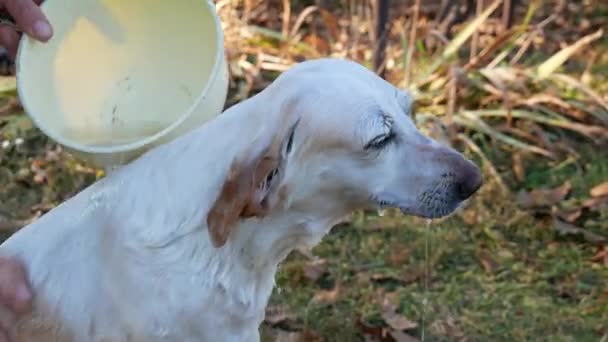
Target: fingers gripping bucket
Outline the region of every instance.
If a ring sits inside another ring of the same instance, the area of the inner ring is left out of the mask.
[[[25,111],[41,131],[76,156],[101,167],[118,166],[130,161],[156,145],[164,143],[197,127],[220,114],[225,103],[228,87],[228,73],[223,46],[223,33],[213,2],[200,0],[46,0],[41,7],[54,29],[54,37],[47,43],[38,42],[24,35],[21,42],[16,63],[18,92]]]

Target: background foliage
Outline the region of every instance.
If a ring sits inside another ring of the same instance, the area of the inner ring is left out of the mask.
[[[457,215],[431,224],[390,211],[355,213],[349,221],[339,226],[312,252],[293,253],[283,265],[263,329],[265,340],[296,341],[408,341],[499,341],[503,340],[608,341],[608,96],[608,37],[608,3],[601,0],[571,1],[423,1],[390,0],[385,35],[378,24],[376,3],[362,0],[224,0],[215,2],[224,26],[231,77],[228,107],[260,91],[290,65],[306,59],[330,56],[351,58],[375,70],[392,83],[411,92],[416,99],[415,118],[419,127],[430,135],[457,148],[483,166],[486,182],[479,194]],[[75,160],[37,130],[23,112],[14,90],[14,77],[2,77],[0,105],[0,230],[5,237],[103,176],[102,172]]]

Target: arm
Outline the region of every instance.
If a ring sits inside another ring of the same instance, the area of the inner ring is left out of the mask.
[[[38,6],[43,0],[0,0],[0,11],[7,13],[15,22],[15,26],[6,23],[0,24],[0,45],[7,49],[12,58],[16,56],[21,30],[36,40],[47,42],[53,34],[52,29],[47,19]],[[10,322],[14,322],[18,315],[28,312],[31,307],[32,294],[23,265],[16,259],[4,257],[0,257],[0,342],[9,342],[9,337],[6,332],[9,327]]]

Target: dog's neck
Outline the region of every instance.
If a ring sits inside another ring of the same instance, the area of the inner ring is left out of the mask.
[[[226,244],[220,248],[214,248],[206,226],[206,216],[230,168],[232,161],[262,133],[266,124],[281,119],[277,113],[256,111],[250,107],[260,107],[259,103],[246,101],[196,130],[148,153],[110,177],[97,188],[99,192],[119,190],[111,197],[113,216],[121,221],[115,223],[124,226],[124,233],[129,235],[128,241],[133,241],[143,249],[162,251],[166,255],[188,255],[188,260],[184,260],[203,286],[209,288],[214,296],[225,298],[239,315],[263,317],[264,309],[271,294],[278,265],[291,251],[301,246],[312,246],[319,242],[333,224],[338,220],[337,211],[328,209],[326,213],[315,211],[315,215],[286,209],[261,219],[252,218],[240,221],[233,230]]]
[[[205,256],[211,260],[216,260],[217,264],[211,265],[206,272],[212,269],[222,272],[226,277],[226,282],[215,285],[224,288],[230,299],[240,312],[248,312],[252,315],[263,315],[264,310],[275,284],[275,276],[279,265],[294,249],[301,248],[307,249],[317,244],[337,220],[333,216],[325,218],[307,218],[303,216],[286,213],[282,215],[278,215],[261,220],[250,219],[240,222],[227,243],[222,248],[214,249],[208,240],[205,251],[214,256]]]

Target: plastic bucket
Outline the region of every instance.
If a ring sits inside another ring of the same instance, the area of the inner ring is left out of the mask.
[[[128,162],[152,147],[166,142],[197,127],[220,114],[224,106],[228,88],[228,72],[225,58],[221,25],[212,1],[197,0],[46,0],[41,7],[53,26],[54,36],[48,43],[40,43],[23,34],[16,62],[18,92],[25,111],[41,131],[76,156],[102,167],[118,166]]]

